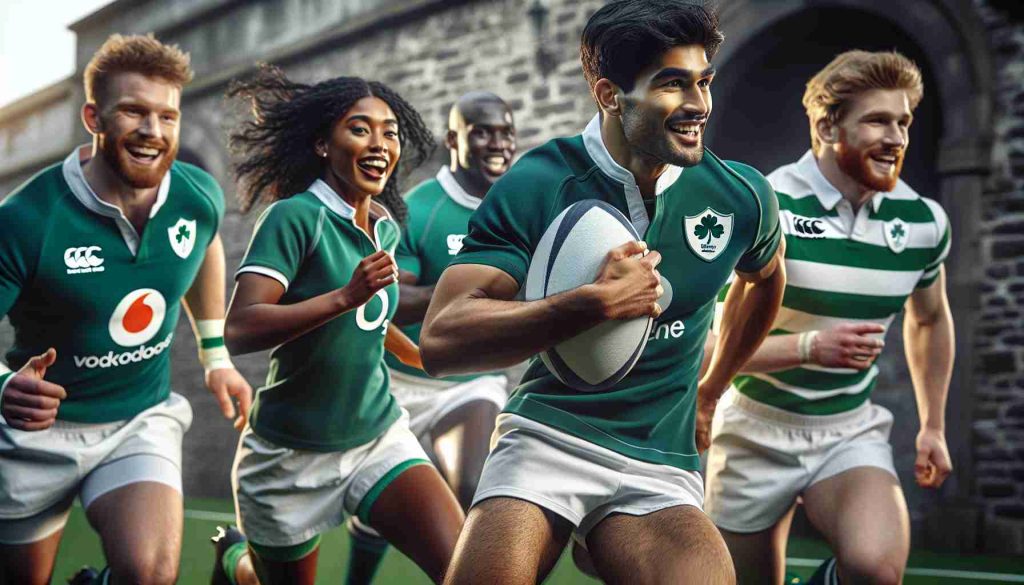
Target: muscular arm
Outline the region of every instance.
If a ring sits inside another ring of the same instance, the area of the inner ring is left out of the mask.
[[[198,338],[198,332],[195,324],[196,320],[223,319],[225,308],[225,288],[224,284],[225,272],[225,262],[223,246],[220,236],[216,235],[213,239],[207,249],[202,263],[195,279],[183,298],[183,305],[192,325],[194,331]]]
[[[730,288],[725,300],[721,330],[708,368],[698,385],[696,438],[698,451],[705,451],[710,444],[710,423],[719,399],[734,376],[753,354],[770,330],[782,301],[785,285],[784,240],[774,257],[757,273],[737,273],[738,277]]]
[[[645,249],[642,243],[634,242],[611,251],[595,283],[535,301],[512,301],[519,288],[513,278],[499,269],[482,265],[455,265],[448,268],[441,277],[426,315],[420,341],[424,364],[431,375],[438,376],[499,369],[511,366],[574,336],[608,319],[626,319],[644,315],[658,316],[661,310],[655,302],[661,293],[656,267],[661,255],[653,251],[641,259],[633,258]]]
[[[424,318],[434,291],[434,285],[427,285],[421,286],[417,284],[418,280],[414,274],[403,270],[399,270],[399,302],[392,323],[402,326],[421,322]]]
[[[238,277],[225,328],[225,341],[233,353],[241,354],[268,349],[296,338],[363,304],[378,290],[394,281],[394,263],[386,252],[381,251],[364,258],[356,269],[350,282],[344,287],[292,304],[278,304],[285,291],[284,286],[275,279],[256,273],[244,272]]]
[[[915,473],[918,483],[925,487],[938,487],[952,469],[944,437],[945,425],[944,414],[955,354],[953,321],[945,289],[945,270],[941,267],[939,276],[931,286],[915,291],[907,301],[904,322],[904,345],[918,406],[921,430],[917,438],[918,457],[915,466]]]

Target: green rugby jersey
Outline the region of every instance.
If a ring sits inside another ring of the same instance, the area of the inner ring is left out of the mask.
[[[915,290],[933,284],[950,248],[949,220],[939,204],[920,196],[901,180],[892,192],[878,193],[854,215],[852,207],[821,173],[810,150],[798,162],[777,169],[768,176],[779,198],[780,222],[787,242],[786,257],[787,281],[783,305],[773,327],[772,335],[827,329],[844,322],[877,323],[887,328]],[[733,383],[740,392],[753,399],[791,412],[808,415],[826,415],[848,411],[866,402],[875,385],[878,369],[876,365],[860,370],[809,365],[782,371],[739,376]]]
[[[381,290],[365,304],[273,349],[266,385],[259,388],[249,421],[255,433],[285,447],[317,451],[341,451],[369,442],[384,432],[400,416],[400,410],[389,392],[389,376],[383,361],[385,334],[397,304],[398,284],[393,284]],[[248,250],[236,275],[250,272],[276,279],[286,288],[279,304],[293,304],[346,286],[360,260],[383,248],[393,254],[401,232],[384,206],[371,202],[371,212],[378,217],[373,226],[373,240],[355,224],[353,209],[323,181],[318,179],[304,192],[270,205],[258,219]]]
[[[222,189],[210,175],[189,164],[175,161],[159,186],[157,196],[142,234],[138,234],[119,208],[101,200],[87,184],[80,164],[92,147],[77,148],[62,162],[46,168],[18,188],[0,206],[0,315],[7,314],[15,330],[15,343],[5,356],[14,371],[32,357],[54,346],[58,361],[46,371],[46,379],[65,387],[67,394],[58,411],[59,420],[98,423],[127,419],[168,398],[170,391],[169,348],[179,313],[180,298],[191,286],[223,216],[224,204]]]
[[[414,274],[417,278],[417,284],[423,286],[437,284],[441,274],[461,248],[471,215],[479,206],[482,200],[467,193],[457,182],[450,169],[446,166],[440,169],[435,178],[424,182],[414,188],[405,198],[410,213],[396,252],[396,261],[400,269]],[[397,371],[419,377],[429,378],[428,374],[419,369],[402,364],[393,354],[385,353],[388,366]],[[401,327],[413,341],[418,343],[422,322]],[[466,382],[483,374],[448,376],[440,379],[455,382]]]
[[[563,209],[582,199],[599,199],[616,207],[628,217],[650,247],[664,256],[659,268],[665,290],[662,315],[655,322],[648,344],[633,370],[610,390],[599,393],[580,393],[560,383],[535,357],[504,411],[532,419],[635,459],[692,470],[700,469],[694,434],[697,377],[703,354],[703,346],[714,311],[716,295],[734,269],[753,273],[771,261],[780,240],[776,199],[768,182],[756,170],[738,163],[725,163],[706,149],[702,163],[690,168],[669,167],[657,181],[654,217],[649,217],[632,174],[613,160],[602,141],[599,120],[595,117],[580,136],[552,140],[526,154],[493,186],[472,219],[464,245],[452,264],[479,264],[497,267],[523,285],[533,252],[546,228]]]

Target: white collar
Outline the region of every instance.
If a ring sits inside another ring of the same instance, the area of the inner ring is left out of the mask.
[[[446,193],[455,203],[472,210],[477,210],[483,199],[468,194],[458,182],[447,165],[441,167],[436,176],[436,179]]]
[[[844,197],[822,173],[818,165],[817,160],[812,151],[808,150],[796,163],[797,172],[809,185],[823,207],[827,210],[832,210]],[[871,199],[872,208],[874,212],[878,211],[886,195],[886,192],[878,191]]]
[[[631,222],[641,236],[645,233],[650,221],[638,186],[632,173],[617,163],[612,157],[603,141],[601,131],[600,114],[593,117],[582,133],[583,141],[588,154],[592,158],[603,173],[613,179],[623,184]],[[655,190],[655,196],[660,195],[677,181],[683,172],[683,168],[669,164],[666,169],[656,181]]]
[[[140,237],[119,207],[102,200],[96,194],[85,178],[81,163],[81,158],[91,146],[86,144],[74,149],[65,159],[62,166],[63,176],[74,196],[89,210],[100,215],[114,219],[126,243],[133,255],[137,253]],[[150,210],[149,218],[153,218],[166,201],[170,187],[171,173],[169,169],[164,176],[158,188],[156,200]]]
[[[311,184],[307,190],[311,192],[329,209],[341,217],[354,222],[355,208],[349,204],[324,181],[318,178]],[[371,210],[375,212],[380,219],[384,219],[390,221],[394,221],[390,211],[387,207],[371,199],[370,204]]]

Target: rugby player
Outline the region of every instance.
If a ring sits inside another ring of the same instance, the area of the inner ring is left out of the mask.
[[[607,4],[592,16],[583,31],[581,53],[584,72],[600,111],[580,135],[555,139],[527,153],[492,188],[473,217],[462,249],[437,283],[420,338],[425,366],[433,376],[507,368],[606,320],[650,316],[657,319],[650,340],[634,369],[612,389],[601,393],[580,393],[562,384],[535,359],[498,420],[494,444],[445,582],[453,583],[536,583],[546,577],[571,535],[588,547],[599,576],[607,582],[652,583],[731,583],[735,578],[724,540],[704,513],[699,451],[708,447],[711,418],[722,391],[769,330],[784,288],[776,197],[766,179],[747,165],[723,161],[704,147],[702,137],[711,109],[710,87],[715,71],[709,63],[722,41],[715,13],[702,6],[669,0],[623,0]],[[545,229],[559,213],[574,202],[596,197],[624,212],[645,240],[613,249],[594,283],[532,303],[513,300],[523,283],[531,257]],[[707,373],[698,384],[697,376],[719,289],[735,270],[742,285],[733,288],[726,306],[726,324]]]
[[[198,338],[207,387],[214,393],[226,418],[235,416],[232,398],[238,400],[239,427],[247,414],[252,390],[231,364],[223,339],[224,295],[224,253],[217,231],[224,211],[223,193],[214,179],[196,167],[175,161],[179,140],[181,91],[192,75],[188,55],[149,36],[112,36],[102,45],[86,67],[84,77],[86,101],[80,115],[94,142],[73,150],[64,161],[39,172],[0,205],[0,315],[8,315],[17,335],[6,362],[14,370],[0,375],[0,583],[49,583],[59,542],[74,498],[79,496],[91,526],[99,533],[108,565],[101,573],[85,572],[113,582],[174,583],[177,575],[182,530],[181,441],[193,418],[188,401],[170,390],[170,345],[182,301]]]
[[[803,101],[810,123],[811,151],[768,176],[779,198],[781,223],[787,244],[787,284],[783,305],[770,336],[743,369],[716,415],[708,468],[708,513],[725,535],[741,583],[783,582],[786,542],[797,498],[801,496],[808,518],[825,536],[836,556],[819,570],[815,582],[846,582],[887,584],[901,582],[909,548],[909,519],[888,440],[894,416],[869,400],[879,371],[874,363],[883,348],[883,336],[898,312],[904,310],[904,344],[920,419],[914,475],[921,487],[938,488],[952,469],[944,435],[944,413],[954,354],[953,325],[945,290],[944,262],[950,247],[949,222],[939,203],[921,196],[899,179],[915,108],[924,92],[919,69],[900,53],[851,51],[838,56],[808,82]]]
[[[253,115],[231,137],[242,158],[237,167],[243,210],[261,202],[272,204],[262,213],[236,278],[237,284],[228,315],[227,342],[240,353],[271,349],[270,375],[257,395],[250,426],[243,431],[232,472],[237,512],[251,555],[242,540],[222,548],[214,576],[222,582],[276,584],[312,585],[316,575],[320,535],[355,514],[414,561],[435,581],[442,580],[465,515],[409,427],[408,417],[389,392],[389,375],[382,356],[387,349],[409,366],[421,366],[418,348],[391,322],[398,300],[397,268],[392,258],[406,213],[395,173],[401,155],[415,168],[433,149],[433,139],[416,110],[384,84],[343,76],[310,85],[290,82],[278,69],[262,68],[256,78],[235,88],[232,94],[251,99]]]
[[[420,184],[406,195],[410,216],[395,254],[400,276],[400,294],[394,321],[416,343],[422,320],[439,276],[460,248],[471,216],[493,183],[508,171],[517,146],[511,109],[497,94],[476,90],[461,96],[451,108],[445,143],[450,153],[451,164],[442,167],[434,178]],[[507,380],[501,373],[475,374],[433,379],[420,369],[403,365],[392,353],[385,358],[391,370],[391,391],[400,405],[410,413],[410,426],[466,510],[471,503],[488,450],[496,416],[507,399]],[[348,525],[352,544],[347,583],[354,585],[370,582],[387,546],[352,515]]]

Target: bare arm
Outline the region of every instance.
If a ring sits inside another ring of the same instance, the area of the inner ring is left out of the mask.
[[[387,332],[385,339],[385,350],[393,354],[405,365],[422,370],[423,366],[419,349],[416,344],[393,323],[390,323]]]
[[[944,434],[945,430],[944,414],[955,354],[953,321],[945,289],[945,272],[943,267],[934,283],[929,287],[917,290],[908,299],[904,321],[904,345],[918,406],[921,428],[917,441],[918,456],[915,465],[915,476],[921,487],[939,487],[952,470]]]
[[[392,322],[403,326],[421,322],[425,315],[434,291],[434,285],[427,285],[421,286],[417,284],[418,278],[412,273],[399,269],[399,302]]]
[[[776,254],[766,266],[756,273],[736,273],[738,277],[729,290],[725,301],[721,328],[708,369],[699,383],[697,401],[697,451],[705,451],[710,444],[710,425],[717,403],[732,379],[753,354],[770,330],[782,301],[785,286],[784,239]]]
[[[202,263],[195,279],[183,299],[183,305],[203,355],[199,321],[219,321],[224,319],[225,309],[225,262],[223,246],[220,236],[216,235],[213,239],[207,249]],[[219,364],[204,363],[206,385],[216,398],[225,418],[235,419],[234,426],[239,429],[244,426],[252,400],[252,391],[251,387],[229,361],[225,352]],[[239,417],[235,418],[235,409],[232,398],[238,402]],[[219,351],[224,352],[223,345]]]
[[[254,273],[243,273],[239,276],[227,318],[225,339],[232,352],[240,354],[269,349],[296,338],[365,303],[379,290],[394,282],[395,267],[390,255],[385,251],[378,251],[363,259],[354,271],[351,281],[344,287],[292,304],[278,304],[285,291],[281,283],[272,278]]]
[[[420,341],[424,364],[431,375],[438,376],[505,368],[520,362],[609,319],[626,319],[646,315],[657,316],[661,311],[656,302],[662,291],[655,268],[661,255],[654,251],[641,258],[632,258],[646,250],[641,242],[632,242],[610,251],[606,261],[595,283],[535,301],[512,301],[519,288],[515,280],[499,269],[481,265],[457,265],[449,267],[441,277],[426,315]]]
[[[884,333],[885,329],[882,325],[874,323],[857,323],[851,322],[837,325],[830,329],[802,334],[774,335],[766,338],[751,358],[742,368],[743,373],[772,372],[786,370],[809,363],[823,367],[856,369],[861,370],[869,368],[884,346],[883,340],[870,336]],[[800,343],[801,335],[810,335],[807,355],[801,355]]]

